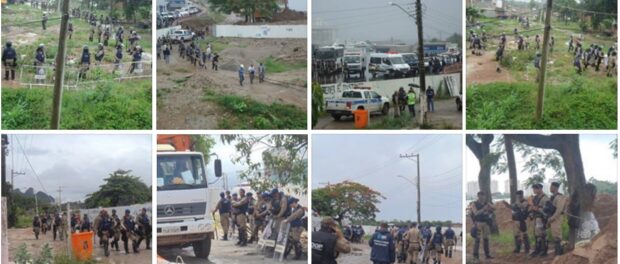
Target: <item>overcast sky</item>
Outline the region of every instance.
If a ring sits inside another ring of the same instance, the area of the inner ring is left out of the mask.
[[[233,142],[232,144],[223,144],[220,139],[221,135],[209,135],[214,139],[216,143],[212,150],[212,152],[217,154],[222,161],[222,173],[227,176],[230,189],[242,181],[238,178],[238,174],[246,169],[245,164],[233,164],[232,159],[238,156]],[[252,162],[262,162],[262,152],[267,148],[264,146],[257,146],[251,156]],[[210,164],[207,164],[207,173],[209,182],[213,182],[218,179],[214,176],[213,163],[214,156],[213,158],[212,156]],[[218,185],[223,183],[218,181]]]
[[[322,26],[336,28],[338,41],[350,40],[355,41],[361,41],[365,40],[378,41],[394,39],[404,41],[411,44],[417,43],[417,32],[414,20],[397,7],[389,5],[390,0],[312,0],[312,19],[313,27]],[[432,1],[422,1],[424,13],[423,17],[424,33],[426,39],[437,38],[446,38],[454,33],[462,33],[462,1],[448,0],[434,0]],[[407,10],[414,10],[413,0],[392,0],[392,2],[397,3]]]
[[[449,220],[461,223],[462,203],[462,135],[313,135],[312,140],[312,190],[329,183],[335,183],[350,180],[364,184],[382,193],[386,198],[379,206],[380,212],[377,216],[377,220],[415,220],[417,195],[413,184],[397,176],[404,176],[415,182],[416,173],[416,164],[413,160],[399,158],[399,154],[412,153],[420,153],[422,220]]]
[[[58,200],[58,187],[62,185],[62,202],[84,200],[87,194],[97,191],[109,174],[118,169],[132,170],[134,175],[140,177],[147,186],[151,186],[152,165],[152,143],[150,135],[9,135],[9,154],[6,158],[7,168],[7,180],[10,180],[10,173],[13,165],[17,171],[25,172],[25,175],[17,176],[14,180],[15,188],[19,188],[23,191],[32,186],[36,192],[44,190]],[[32,170],[26,160],[26,155],[32,165]],[[42,183],[40,185],[36,178],[35,171]]]
[[[307,11],[307,0],[289,0],[289,8],[294,10],[301,11]]]
[[[609,143],[616,138],[616,135],[580,135],[580,144],[581,154],[585,171],[586,179],[593,177],[597,179],[606,181],[617,182],[618,162],[612,155],[612,151],[609,147]],[[467,168],[467,181],[477,181],[479,169],[478,161],[471,151],[467,150],[466,154]],[[526,160],[521,158],[520,154],[516,153],[517,170],[518,180],[522,183],[528,176],[526,173],[521,171]],[[492,175],[492,180],[498,180],[498,188],[500,192],[504,192],[504,181],[508,179],[507,171],[505,174],[497,175]],[[547,180],[551,179],[552,175],[548,174]]]

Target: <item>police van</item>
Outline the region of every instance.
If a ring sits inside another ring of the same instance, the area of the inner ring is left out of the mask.
[[[211,241],[214,237],[215,224],[213,218],[209,211],[208,200],[208,188],[203,153],[187,150],[181,150],[174,146],[165,144],[158,144],[157,163],[157,247],[185,247],[192,246],[196,257],[207,259],[211,249]],[[215,159],[214,164],[215,176],[219,178],[222,174],[220,159]]]
[[[386,115],[389,113],[390,101],[387,97],[382,96],[376,92],[372,91],[370,87],[353,87],[355,88],[343,92],[341,98],[329,99],[325,100],[325,106],[326,112],[330,114],[335,120],[339,120],[343,116],[352,116],[354,111],[361,107],[371,113],[378,113]]]
[[[401,54],[395,53],[372,53],[370,57],[368,68],[374,79],[375,78],[380,75],[391,78],[400,77],[406,76],[410,71],[410,66],[406,63]]]

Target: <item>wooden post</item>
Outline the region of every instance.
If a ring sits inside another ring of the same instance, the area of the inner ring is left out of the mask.
[[[69,16],[69,0],[63,0],[61,14],[62,18],[61,19],[60,32],[58,50],[56,57],[56,63],[55,82],[54,87],[53,108],[51,122],[51,129],[59,129],[60,125],[60,118],[62,102],[62,97],[64,82],[64,71],[66,52],[66,40]]]
[[[536,121],[540,122],[542,119],[544,108],[544,95],[545,77],[547,65],[547,59],[549,46],[549,42],[551,26],[551,16],[552,6],[553,0],[547,0],[544,32],[542,57],[540,63],[539,82],[537,103],[536,108]]]
[[[420,120],[421,124],[425,125],[427,121],[426,114],[426,106],[427,108],[426,99],[426,88],[425,76],[424,57],[423,30],[422,13],[422,9],[421,0],[416,0],[416,20],[418,35],[418,65],[419,71],[420,95]]]

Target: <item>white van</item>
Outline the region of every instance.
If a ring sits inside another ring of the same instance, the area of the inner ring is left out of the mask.
[[[393,53],[374,53],[370,55],[369,65],[368,68],[370,73],[376,78],[377,74],[381,74],[386,75],[389,77],[400,77],[404,76],[408,74],[410,70],[410,66],[405,62],[401,54]]]

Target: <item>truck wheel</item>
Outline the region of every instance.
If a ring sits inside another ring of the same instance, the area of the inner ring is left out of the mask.
[[[211,239],[208,237],[204,239],[205,240],[194,242],[192,244],[195,256],[199,258],[208,259],[209,255],[210,255],[211,245]]]
[[[458,98],[456,101],[457,109],[457,111],[462,111],[462,103]]]
[[[333,119],[337,121],[339,121],[341,119],[341,115],[337,114],[332,114]]]
[[[389,103],[388,105],[387,103],[383,105],[382,112],[383,115],[388,115],[389,113]]]

